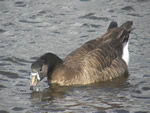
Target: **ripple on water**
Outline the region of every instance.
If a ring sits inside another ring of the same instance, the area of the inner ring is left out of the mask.
[[[28,72],[29,71],[25,70],[19,69],[21,70],[17,70],[21,73],[23,73],[27,74]]]
[[[8,66],[12,64],[6,63],[0,63],[0,66]]]
[[[0,113],[10,113],[4,110],[0,110]],[[0,0],[0,1],[1,1],[2,0]]]
[[[150,87],[143,87],[142,90],[145,91],[150,91]]]
[[[15,111],[22,111],[26,108],[17,107],[13,107],[12,110]]]
[[[14,57],[6,57],[8,58],[3,58],[2,61],[6,61],[14,63],[21,65],[25,65],[25,63],[31,63],[31,62],[20,58]]]
[[[130,11],[135,11],[135,9],[131,6],[126,6],[122,8],[121,9],[121,10]]]
[[[129,111],[125,110],[115,110],[116,113],[131,113]]]
[[[127,2],[133,2],[131,3],[139,2],[143,3],[146,2],[150,2],[150,0],[124,0]]]
[[[143,75],[144,78],[149,78],[150,76],[150,75]]]
[[[78,17],[80,18],[87,19],[95,20],[98,20],[109,21],[109,18],[105,17],[98,17],[94,15],[96,13],[89,13],[83,16]]]
[[[82,2],[87,2],[92,0],[79,0]]]
[[[15,24],[11,22],[6,22],[8,23],[4,23],[3,26],[8,26],[15,25]]]
[[[85,23],[80,27],[85,27],[89,29],[90,27],[93,28],[99,28],[103,26],[96,24],[91,24]]]
[[[128,15],[136,17],[143,17],[143,16],[137,13],[129,13]]]
[[[22,23],[35,24],[39,23],[41,22],[30,20],[20,20],[18,21]]]
[[[36,16],[42,16],[46,14],[48,12],[44,10],[41,11],[40,10]]]
[[[149,0],[135,0],[138,2],[149,2]]]
[[[16,73],[4,71],[0,71],[0,74],[8,77],[9,78],[13,79],[18,78],[20,78],[18,74]]]
[[[23,2],[19,1],[17,2],[15,2],[15,6],[18,7],[25,7],[27,5]]]
[[[137,112],[133,112],[136,113],[149,113],[145,111],[135,111]]]
[[[103,26],[96,24],[95,24],[90,24],[90,26],[94,28],[99,28]]]
[[[36,14],[31,15],[29,18],[30,19],[34,19],[32,20],[39,18],[37,17],[43,16],[47,14],[47,11],[43,10],[41,11],[40,11]],[[50,16],[48,17],[52,17],[54,16]]]
[[[8,88],[6,86],[2,85],[0,85],[0,90],[5,89],[3,88]],[[0,113],[1,113],[1,112],[0,111]]]
[[[0,33],[2,33],[7,32],[5,30],[1,29],[0,28]]]

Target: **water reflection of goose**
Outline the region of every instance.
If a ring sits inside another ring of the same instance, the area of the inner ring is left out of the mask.
[[[97,38],[89,41],[84,44],[79,48],[78,48],[72,52],[63,60],[59,58],[59,57],[52,53],[47,53],[43,55],[36,61],[32,64],[31,69],[32,69],[31,76],[31,89],[33,89],[33,87],[37,85],[37,83],[41,80],[47,75],[48,83],[55,83],[63,86],[64,85],[74,85],[78,84],[82,85],[103,81],[111,80],[118,77],[122,76],[128,71],[127,66],[129,61],[128,42],[130,31],[132,30],[132,26],[133,22],[131,21],[127,21],[127,22],[123,24],[119,27],[118,26],[116,22],[111,22],[106,33],[100,38]]]

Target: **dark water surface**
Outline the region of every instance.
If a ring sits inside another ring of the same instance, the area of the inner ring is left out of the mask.
[[[15,113],[62,112],[72,112],[115,113],[146,113],[150,111],[150,0],[0,0],[0,113]],[[87,41],[103,35],[111,21],[116,21],[120,24],[128,20],[133,20],[135,29],[130,36],[130,60],[129,69],[130,75],[127,79],[123,78],[117,79],[111,82],[101,84],[99,83],[86,86],[64,87],[59,87],[57,86],[49,88],[46,82],[46,79],[39,84],[40,91],[35,92],[29,91],[29,75],[31,63],[38,57],[44,53],[49,52],[55,53],[63,59],[67,54]]]

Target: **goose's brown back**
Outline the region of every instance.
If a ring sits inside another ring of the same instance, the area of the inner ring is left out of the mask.
[[[112,36],[108,36],[112,34],[110,33],[112,29],[118,27],[118,26],[117,22],[111,22],[108,27],[107,32],[101,37],[99,37],[95,39],[89,41],[84,44],[80,47],[73,51],[64,59],[65,63],[67,63],[67,65],[74,66],[76,66],[76,63],[80,61],[80,59],[81,61],[83,57],[87,55],[87,53],[95,49],[96,48],[111,37]]]
[[[125,29],[121,27],[118,27],[113,29],[109,30],[100,38],[95,39],[90,41],[86,43],[82,46],[71,53],[67,56],[62,64],[57,66],[53,71],[51,80],[48,82],[53,83],[57,83],[61,85],[65,85],[84,84],[88,84],[97,82],[102,81],[112,80],[114,78],[124,75],[127,71],[127,66],[126,62],[122,59],[123,47],[123,41],[127,38],[128,40],[129,34],[130,32]]]
[[[87,55],[87,53],[93,50],[106,41],[111,41],[109,40],[113,37],[111,36],[112,34],[110,29],[108,32],[106,32],[103,36],[99,38],[99,37],[95,39],[89,41],[84,44],[79,48],[78,48],[70,53],[68,56],[67,55],[65,59],[64,60],[66,64],[67,62],[67,65],[74,66],[76,66],[76,62],[77,64],[81,59],[82,61],[83,57]]]

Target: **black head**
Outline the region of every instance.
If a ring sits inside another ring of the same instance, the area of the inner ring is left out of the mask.
[[[122,45],[126,45],[126,43],[127,43],[129,39],[129,35],[130,33],[133,29],[133,21],[128,21],[124,23],[119,27],[124,29],[121,35],[120,36],[121,42],[124,44]]]
[[[34,85],[35,87],[39,81],[40,81],[45,77],[51,73],[52,73],[53,70],[56,66],[57,65],[63,62],[62,61],[57,55],[56,55],[52,53],[47,53],[43,55],[38,59],[34,62],[32,63],[31,68],[31,80],[30,87],[32,90]]]
[[[110,45],[115,48],[117,49],[115,50],[119,50],[118,51],[121,56],[124,52],[125,54],[127,50],[128,52],[128,45],[130,32],[133,30],[132,25],[133,27],[133,22],[132,21],[128,21],[124,23],[119,27],[118,27],[113,30],[112,31],[110,36],[113,37],[110,43],[112,43]]]
[[[124,23],[120,26],[120,27],[124,29],[129,32],[130,32],[134,29],[133,26],[133,21],[128,21]]]
[[[116,41],[117,39],[122,45],[123,43],[123,45],[127,43],[129,39],[129,35],[130,33],[133,29],[132,25],[133,27],[133,22],[132,21],[128,21],[124,23],[120,26],[115,28],[111,33],[111,37],[114,37],[111,39]],[[115,22],[111,22],[108,29],[110,28],[110,29],[115,27],[117,23]]]

